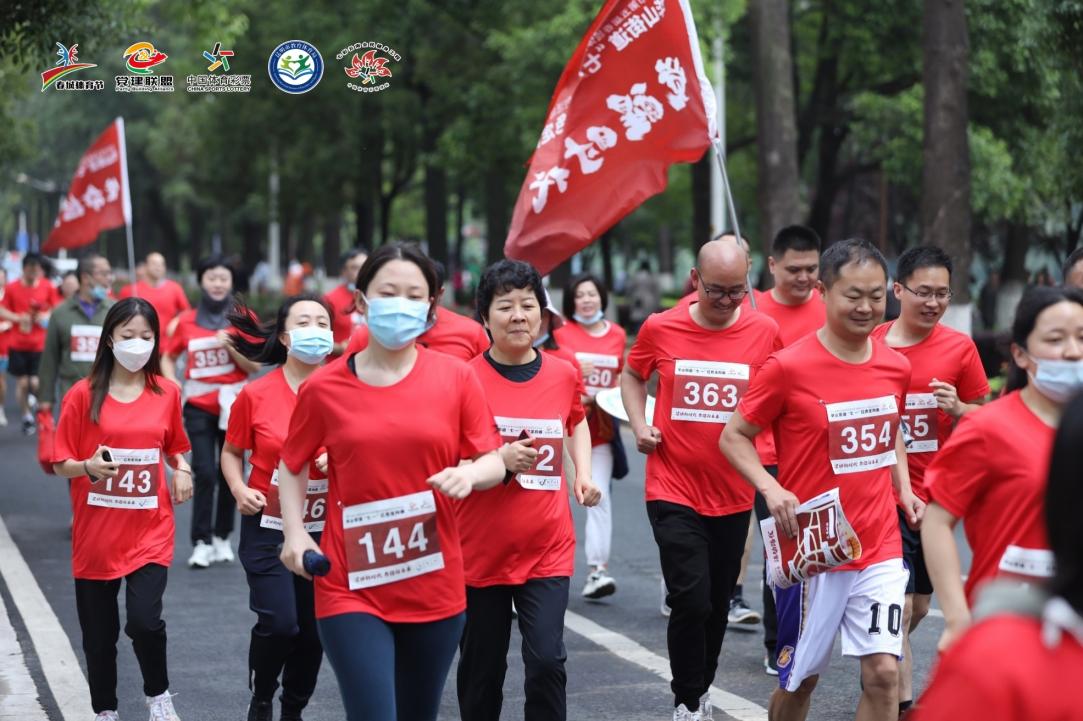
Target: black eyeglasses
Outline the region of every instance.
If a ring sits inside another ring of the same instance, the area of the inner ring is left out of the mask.
[[[728,296],[733,302],[741,301],[747,295],[748,291],[745,287],[738,289],[725,289],[702,285],[703,293],[711,300],[719,300],[724,296]]]
[[[949,301],[953,296],[953,292],[949,289],[944,289],[935,291],[922,289],[916,291],[903,284],[900,283],[904,289],[916,296],[924,301],[934,298],[938,301]]]

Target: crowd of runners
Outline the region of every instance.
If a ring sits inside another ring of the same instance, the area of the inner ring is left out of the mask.
[[[105,257],[83,256],[68,298],[42,276],[43,258],[28,253],[0,299],[0,360],[14,379],[25,433],[60,419],[39,456],[71,484],[73,577],[93,713],[99,721],[116,721],[120,591],[152,721],[174,721],[162,600],[174,551],[174,505],[192,500],[190,568],[240,560],[250,588],[249,721],[301,719],[325,656],[335,673],[348,721],[434,720],[455,655],[458,703],[463,721],[500,719],[512,624],[521,630],[526,720],[581,719],[566,699],[564,623],[578,542],[590,568],[581,596],[600,600],[617,592],[620,571],[610,569],[612,479],[628,473],[627,453],[646,455],[645,503],[661,566],[672,698],[659,700],[659,718],[692,721],[714,718],[710,695],[729,624],[763,623],[765,672],[779,677],[768,707],[772,721],[804,720],[839,635],[844,656],[858,658],[861,683],[856,719],[1078,719],[1080,711],[1051,685],[1083,671],[1083,369],[1083,291],[1068,285],[1028,289],[1015,311],[1008,387],[994,395],[972,338],[942,323],[952,292],[953,259],[936,247],[915,247],[901,254],[893,280],[880,250],[860,239],[827,246],[809,227],[791,226],[775,237],[768,262],[774,288],[750,293],[748,245],[730,235],[703,244],[690,275],[692,292],[668,310],[648,315],[631,341],[613,321],[605,282],[590,273],[571,278],[556,308],[538,272],[525,261],[501,260],[482,272],[472,319],[442,306],[444,270],[414,245],[392,244],[342,257],[343,283],[325,296],[298,293],[263,319],[234,292],[234,269],[221,257],[205,258],[195,269],[201,295],[193,308],[157,253],[146,258],[147,277],[113,297],[113,274]],[[843,563],[792,563],[793,584],[764,583],[762,619],[743,599],[751,538],[764,520],[809,559],[830,551],[804,520],[802,504],[832,491],[852,544]],[[925,695],[913,685],[909,635],[927,614],[935,591],[945,620],[940,659]],[[964,578],[953,529],[961,520],[974,560]],[[624,412],[606,413],[598,398],[619,392]],[[570,504],[586,507],[584,535],[577,538]],[[899,318],[883,323],[889,295],[899,302]],[[1080,278],[1083,253],[1065,267],[1065,278]]]

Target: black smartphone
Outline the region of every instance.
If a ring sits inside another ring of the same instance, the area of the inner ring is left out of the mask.
[[[113,461],[112,457],[108,449],[104,449],[102,453],[102,457],[104,461],[108,463],[112,463]]]

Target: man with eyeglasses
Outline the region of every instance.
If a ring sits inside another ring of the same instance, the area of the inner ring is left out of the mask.
[[[102,326],[107,312],[114,302],[109,296],[112,287],[113,273],[108,259],[93,253],[80,259],[78,265],[79,288],[76,294],[63,302],[54,309],[46,333],[45,344],[40,366],[39,409],[49,411],[56,400],[62,400],[75,383],[88,375],[97,351]]]
[[[925,470],[949,436],[955,423],[989,394],[990,388],[976,346],[971,338],[940,323],[952,296],[950,286],[953,264],[949,254],[937,247],[924,246],[908,249],[899,258],[894,293],[900,304],[899,319],[877,326],[872,335],[909,359],[913,369],[903,417],[913,439],[907,451],[912,490],[923,502],[929,501],[924,480]],[[899,527],[902,535],[904,560],[910,573],[903,616],[903,658],[900,664],[900,709],[909,708],[913,701],[912,660],[909,636],[928,612],[933,588],[925,566],[920,534],[910,529],[900,508]]]
[[[674,721],[711,718],[709,688],[714,679],[727,622],[729,599],[739,574],[754,493],[719,452],[718,438],[748,386],[772,352],[781,347],[777,324],[766,315],[741,308],[747,292],[748,254],[730,239],[705,243],[689,276],[697,294],[693,302],[647,317],[629,354],[621,379],[622,397],[639,450],[646,455],[646,510],[657,543],[670,609],[667,638],[672,678]],[[652,424],[645,421],[646,380],[658,373],[657,399]]]

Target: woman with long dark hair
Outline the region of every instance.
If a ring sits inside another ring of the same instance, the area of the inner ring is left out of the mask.
[[[143,675],[145,699],[155,721],[178,721],[170,697],[166,658],[166,630],[161,615],[168,568],[174,553],[174,504],[182,503],[192,496],[191,470],[183,455],[190,448],[182,423],[179,389],[161,378],[158,318],[152,306],[143,299],[129,297],[112,306],[103,322],[101,340],[89,376],[77,382],[65,397],[54,447],[54,472],[69,479],[73,513],[72,560],[78,618],[82,630],[92,705],[99,721],[117,721],[117,692],[116,646],[120,631],[117,597],[123,581],[126,588],[126,633],[130,638]],[[163,460],[175,469],[170,489],[164,469]]]
[[[939,647],[945,650],[971,622],[970,609],[982,584],[999,575],[1034,583],[1046,583],[1054,569],[1041,510],[1046,481],[1046,461],[1067,402],[1073,393],[1083,390],[1083,293],[1069,288],[1037,287],[1028,290],[1019,303],[1012,329],[1011,353],[1014,362],[1005,396],[967,414],[927,470],[926,480],[931,498],[921,529],[927,567],[946,619]],[[973,554],[972,565],[964,587],[953,528],[961,519]]]

